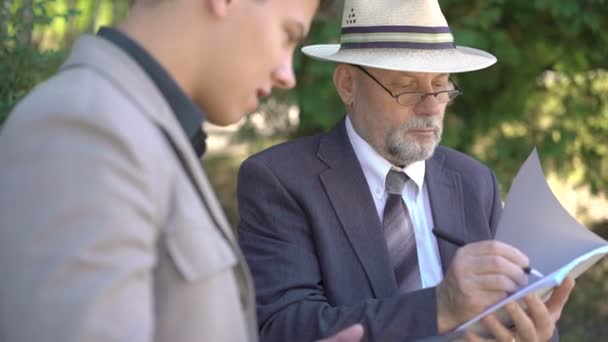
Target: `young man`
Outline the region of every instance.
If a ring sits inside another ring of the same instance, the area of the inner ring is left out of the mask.
[[[334,74],[335,87],[348,111],[346,118],[328,133],[296,140],[270,149],[248,159],[241,167],[238,186],[240,216],[239,241],[255,277],[261,338],[268,341],[310,340],[348,323],[364,322],[372,341],[407,341],[448,332],[527,282],[523,268],[529,265],[529,259],[513,247],[492,240],[501,211],[500,193],[493,171],[468,156],[439,145],[446,107],[461,91],[449,78],[450,73],[478,70],[494,64],[496,57],[479,50],[456,46],[436,0],[386,1],[346,0],[344,8],[341,45],[322,45],[303,48],[306,54],[322,60],[338,62]],[[498,341],[547,341],[554,333],[555,323],[574,283],[569,280],[556,290],[546,305],[536,296],[527,297],[528,314],[515,304],[507,306],[517,329],[510,330],[491,317],[484,322]],[[449,242],[436,239],[431,232],[434,226],[470,243],[459,249]]]
[[[198,159],[204,149],[204,135],[200,130],[203,119],[219,125],[233,124],[275,88],[292,88],[295,84],[292,62],[293,50],[306,34],[320,0],[285,1],[281,0],[136,0],[126,21],[116,29],[104,28],[96,35],[83,35],[77,40],[66,62],[54,77],[37,87],[16,107],[0,133],[0,313],[0,341],[256,341],[255,302],[249,271]],[[362,331],[355,327],[354,337]]]

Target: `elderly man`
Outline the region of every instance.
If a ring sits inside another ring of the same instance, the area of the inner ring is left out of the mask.
[[[448,332],[527,282],[527,277],[522,268],[528,266],[529,259],[513,247],[492,240],[501,211],[501,199],[495,175],[490,169],[468,156],[439,145],[446,107],[461,92],[449,74],[482,69],[495,63],[495,57],[481,50],[455,46],[446,21],[436,0],[384,1],[346,0],[343,14],[341,45],[320,45],[304,47],[304,53],[321,60],[337,62],[334,74],[335,87],[347,110],[346,118],[328,133],[295,140],[269,149],[246,160],[240,170],[238,188],[240,214],[239,241],[255,277],[261,340],[280,341],[311,340],[352,322],[364,322],[370,339],[377,341],[406,341]],[[567,280],[545,304],[536,296],[526,297],[527,312],[514,303],[507,307],[516,328],[510,330],[491,315],[483,322],[498,341],[547,341],[554,334],[555,324],[573,286],[573,280]],[[433,236],[433,226],[470,243],[461,248]]]
[[[254,296],[249,271],[198,159],[205,147],[201,124],[204,118],[217,125],[233,124],[275,88],[292,88],[295,82],[291,59],[295,48],[307,32],[320,0],[285,1],[281,0],[136,0],[127,19],[117,29],[103,28],[98,35],[82,35],[76,42],[70,55],[57,74],[31,92],[13,111],[0,136],[0,341],[38,341],[257,341]],[[360,325],[340,336],[355,339],[362,334]]]

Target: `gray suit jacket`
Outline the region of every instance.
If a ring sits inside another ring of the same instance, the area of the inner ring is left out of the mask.
[[[260,336],[264,341],[310,341],[356,322],[363,322],[370,341],[405,341],[437,334],[435,288],[404,294],[398,293],[377,213],[364,175],[346,133],[343,121],[334,130],[328,133],[300,139],[271,148],[246,160],[241,167],[238,182],[238,192],[241,221],[239,227],[239,241],[253,273],[256,286]],[[438,147],[435,154],[427,163],[425,181],[428,186],[434,224],[468,242],[493,238],[501,209],[500,194],[493,171],[468,156],[445,147]],[[449,265],[457,248],[444,241],[438,241],[444,272]]]
[[[115,45],[95,36],[82,36],[75,44],[70,56],[58,74],[32,91],[14,110],[0,134],[0,318],[0,341],[126,341],[256,341],[253,291],[249,272],[211,187],[189,142],[161,94],[138,64]],[[184,169],[159,127],[165,130],[185,159]],[[186,168],[193,176],[193,183],[186,175]]]

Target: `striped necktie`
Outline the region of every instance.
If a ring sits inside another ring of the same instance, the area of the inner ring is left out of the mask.
[[[390,259],[395,275],[397,286],[401,292],[407,292],[419,289],[422,287],[416,247],[416,242],[413,228],[407,208],[402,198],[403,189],[408,178],[406,174],[392,169],[387,175],[385,184],[388,195],[383,215],[383,225],[384,235],[387,245]]]

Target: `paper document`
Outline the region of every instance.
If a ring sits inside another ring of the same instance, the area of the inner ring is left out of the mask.
[[[522,166],[514,180],[505,203],[505,207],[498,225],[495,239],[516,247],[529,257],[531,266],[540,271],[545,276],[539,277],[530,276],[528,284],[503,300],[491,306],[477,316],[463,324],[452,333],[444,336],[434,337],[424,341],[452,341],[461,339],[464,331],[473,331],[483,335],[487,330],[480,320],[487,315],[493,313],[507,324],[511,321],[502,307],[506,304],[519,299],[530,293],[537,293],[546,301],[549,297],[553,288],[558,285],[568,276],[575,278],[584,272],[608,253],[608,242],[579,223],[563,208],[550,189],[545,179],[536,149],[535,148]]]

